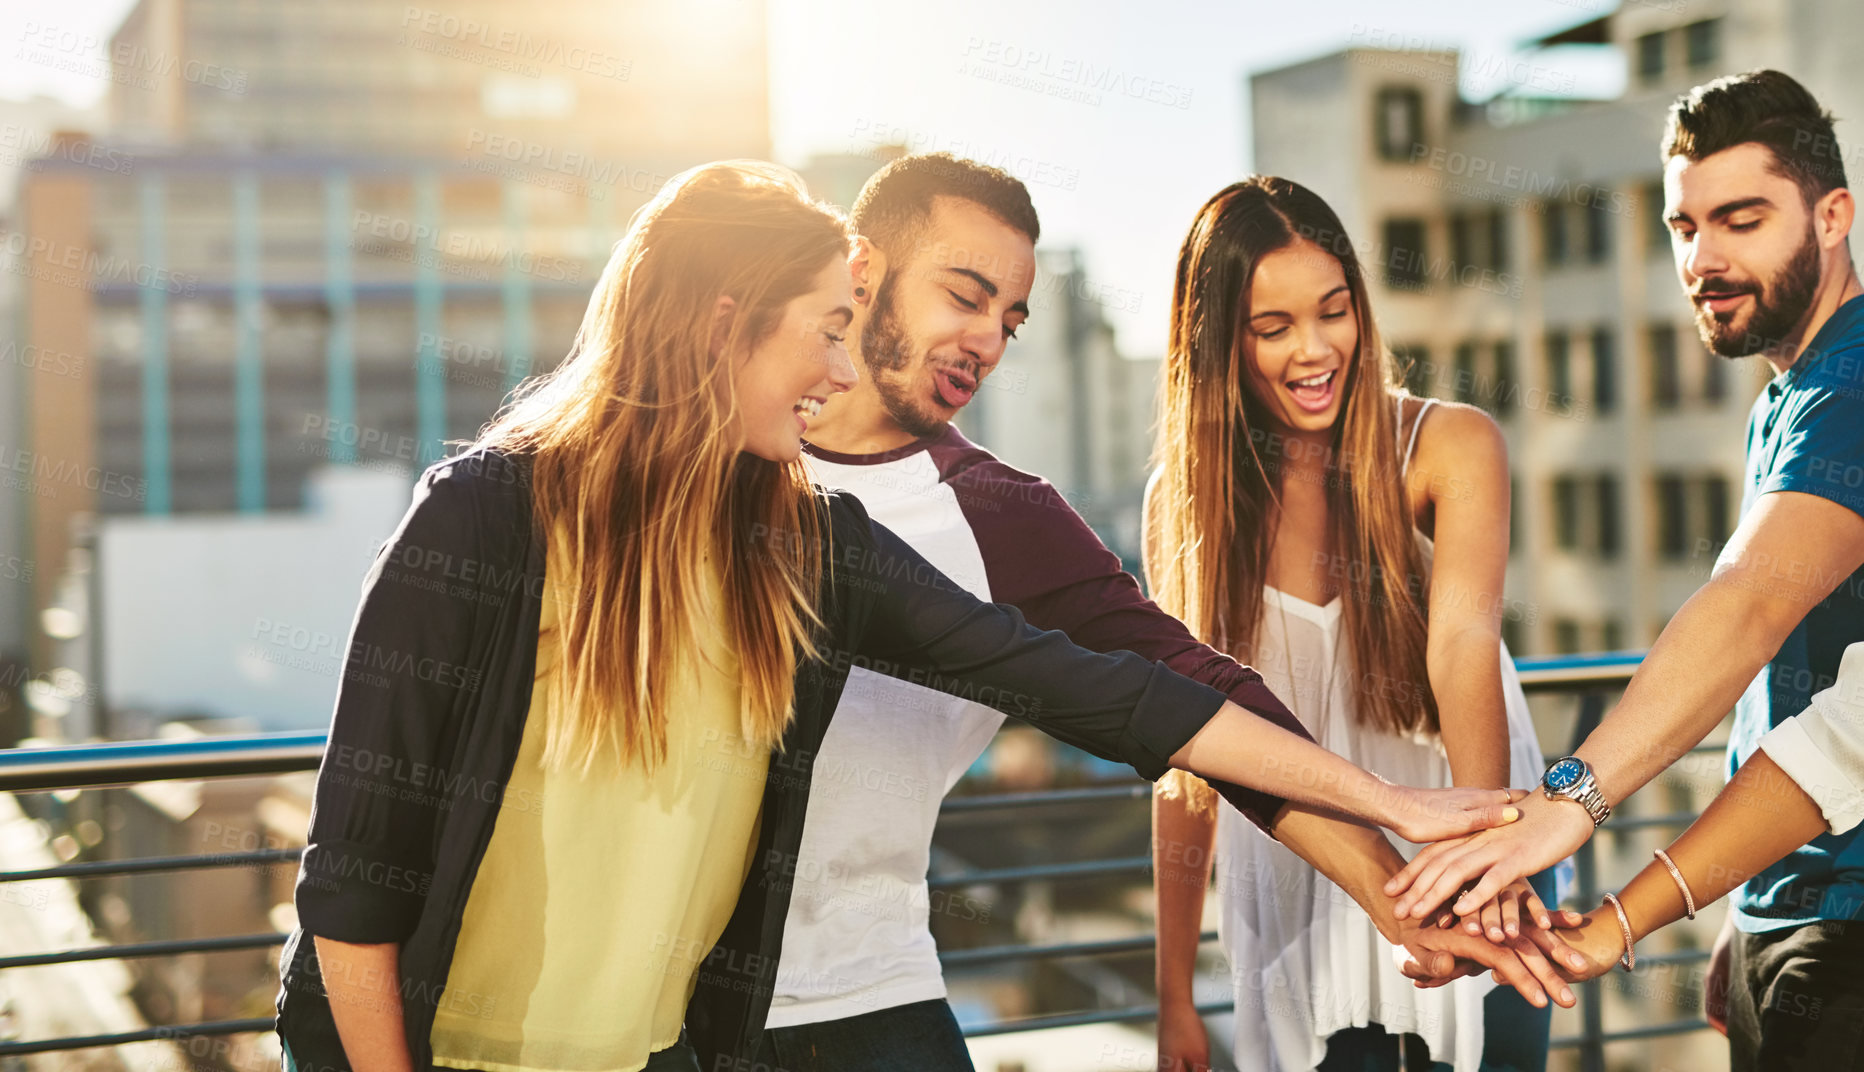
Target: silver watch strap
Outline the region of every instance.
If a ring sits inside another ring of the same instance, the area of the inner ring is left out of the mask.
[[[1595,824],[1595,828],[1601,825],[1609,816],[1611,809],[1598,789],[1595,782],[1587,785],[1583,792],[1572,798],[1583,806]]]

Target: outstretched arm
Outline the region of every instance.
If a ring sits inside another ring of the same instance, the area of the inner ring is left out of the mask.
[[[1283,702],[1268,689],[1256,671],[1199,642],[1185,625],[1147,597],[1126,567],[1051,485],[992,460],[971,467],[953,481],[969,514],[988,570],[991,598],[1017,607],[1034,627],[1064,631],[1074,643],[1095,652],[1131,651],[1223,693],[1240,706],[1300,736],[1310,736]],[[1212,784],[1212,788],[1252,822],[1265,829],[1286,801],[1234,784]],[[1141,547],[1148,568],[1157,576],[1156,546],[1149,515]],[[1150,486],[1146,501],[1148,512],[1152,502]]]
[[[1172,767],[1234,782],[1307,806],[1308,811],[1343,816],[1391,829],[1410,842],[1427,842],[1512,822],[1518,814],[1514,804],[1526,795],[1522,790],[1461,788],[1423,789],[1391,783],[1306,739],[1264,720],[1228,701],[1169,761]],[[1281,840],[1289,808],[1270,829]],[[1366,832],[1384,843],[1375,830]],[[1393,858],[1397,852],[1385,843]]]
[[[1301,735],[1244,709],[1221,692],[1129,651],[1095,653],[1075,645],[1066,633],[1031,628],[1016,607],[983,602],[945,576],[885,526],[869,521],[852,496],[840,496],[839,540],[847,541],[847,552],[838,552],[835,583],[853,593],[876,593],[857,651],[822,653],[833,660],[857,660],[871,669],[990,706],[1093,754],[1127,764],[1154,781],[1173,766],[1390,827],[1413,842],[1457,836],[1507,821],[1511,795],[1502,789],[1422,790],[1385,782]]]
[[[1704,812],[1667,850],[1698,909],[1710,904],[1822,832],[1846,833],[1864,819],[1864,641],[1847,646],[1835,684],[1814,696],[1808,708],[1769,732]],[[1689,909],[1676,878],[1655,858],[1619,894],[1634,941],[1684,916]],[[1623,938],[1615,914],[1597,910],[1588,918],[1602,921],[1598,943],[1604,951],[1585,972],[1587,976],[1603,973],[1622,950]]]
[[[1497,944],[1455,928],[1441,928],[1435,920],[1407,920],[1397,917],[1380,887],[1404,863],[1402,858],[1382,833],[1369,827],[1343,821],[1299,807],[1290,807],[1276,820],[1275,837],[1332,880],[1365,910],[1387,941],[1405,947],[1414,962],[1404,968],[1407,975],[1444,981],[1488,967],[1536,1006],[1545,1006],[1549,992],[1561,1006],[1571,1007],[1577,1000],[1539,948],[1525,939],[1509,944]]]
[[[1864,517],[1845,506],[1812,494],[1783,491],[1762,495],[1729,542],[1709,582],[1684,604],[1634,675],[1621,702],[1577,751],[1592,767],[1605,798],[1616,805],[1691,749],[1719,722],[1805,614],[1864,562]],[[1454,912],[1466,916],[1513,881],[1551,865],[1585,842],[1594,826],[1580,806],[1534,793],[1521,804],[1521,821],[1511,827],[1427,847],[1386,886],[1402,919],[1427,915],[1475,879],[1475,885],[1455,901]]]
[[[1698,911],[1719,898],[1828,829],[1817,802],[1781,770],[1765,751],[1756,751],[1703,813],[1666,851],[1688,885]],[[1655,858],[1618,893],[1634,942],[1686,915],[1687,909],[1680,886],[1662,863]],[[1554,932],[1590,961],[1584,969],[1565,973],[1577,982],[1609,972],[1625,949],[1623,929],[1610,906],[1601,906],[1588,913],[1580,929]],[[1550,937],[1536,928],[1529,935],[1543,947]]]
[[[1524,940],[1507,946],[1428,923],[1398,920],[1380,887],[1404,862],[1390,842],[1375,828],[1297,805],[1282,810],[1271,834],[1332,881],[1365,910],[1385,939],[1409,954],[1408,976],[1443,982],[1488,968],[1538,1006],[1546,1003],[1548,994],[1565,1007],[1576,999],[1554,969],[1542,947]],[[1209,791],[1192,779],[1179,779],[1190,785],[1154,795],[1154,854],[1158,912],[1157,978],[1160,1007],[1159,1058],[1184,1064],[1207,1059],[1207,1041],[1193,1005],[1192,985],[1216,804]],[[1552,942],[1545,949],[1571,956]]]

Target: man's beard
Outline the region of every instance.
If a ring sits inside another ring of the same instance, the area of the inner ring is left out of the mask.
[[[1763,287],[1751,283],[1744,286],[1719,288],[1706,284],[1698,289],[1698,294],[1750,293],[1753,297],[1754,309],[1744,329],[1737,330],[1733,321],[1723,323],[1704,305],[1696,303],[1695,314],[1698,328],[1705,345],[1719,355],[1729,358],[1745,357],[1779,346],[1803,320],[1813,301],[1819,281],[1819,250],[1816,239],[1809,229],[1805,241],[1784,268]]]
[[[882,280],[875,294],[874,309],[862,331],[860,343],[862,356],[875,389],[887,411],[902,429],[916,438],[924,438],[939,432],[948,422],[916,399],[910,384],[923,360],[914,361],[913,345],[894,309],[893,276]]]

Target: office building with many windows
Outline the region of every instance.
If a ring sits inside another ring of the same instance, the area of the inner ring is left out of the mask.
[[[1707,576],[1739,506],[1745,413],[1769,372],[1758,359],[1728,361],[1703,348],[1676,276],[1662,206],[1659,141],[1667,108],[1679,94],[1718,75],[1766,66],[1788,70],[1841,119],[1864,117],[1864,89],[1847,73],[1851,58],[1823,28],[1848,24],[1833,3],[1782,4],[1773,0],[1729,0],[1711,4],[1633,4],[1531,43],[1504,65],[1510,87],[1487,103],[1469,103],[1458,87],[1484,56],[1353,48],[1251,77],[1255,169],[1301,181],[1332,203],[1371,275],[1380,327],[1416,391],[1482,405],[1500,421],[1511,447],[1514,528],[1504,616],[1507,635],[1516,652],[1568,652],[1645,646]],[[1624,61],[1623,89],[1605,99],[1578,99],[1566,70],[1562,49],[1612,50]]]
[[[6,436],[27,518],[21,544],[38,569],[27,613],[51,604],[70,549],[99,515],[282,511],[302,507],[306,474],[327,462],[418,469],[445,453],[445,441],[471,437],[518,381],[566,354],[593,283],[632,213],[678,170],[712,159],[769,156],[766,38],[762,5],[734,5],[722,20],[698,5],[612,5],[584,0],[514,13],[506,4],[475,0],[427,6],[340,2],[283,7],[246,0],[140,0],[108,44],[109,116],[102,130],[63,132],[23,175],[5,256],[20,281],[15,346],[62,359],[0,368],[16,382],[20,426]],[[24,62],[56,62],[70,37],[52,27],[22,44]]]

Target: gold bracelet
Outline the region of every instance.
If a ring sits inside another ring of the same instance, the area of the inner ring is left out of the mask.
[[[1635,956],[1633,948],[1633,939],[1627,916],[1617,896],[1608,892],[1603,895],[1604,900],[1613,907],[1622,930],[1626,948],[1624,954],[1618,959],[1627,972],[1632,971],[1635,965]]]
[[[1663,863],[1670,873],[1682,892],[1686,907],[1687,919],[1694,920],[1696,913],[1696,909],[1691,892],[1679,869],[1664,850],[1660,848],[1654,851],[1655,857]]]

